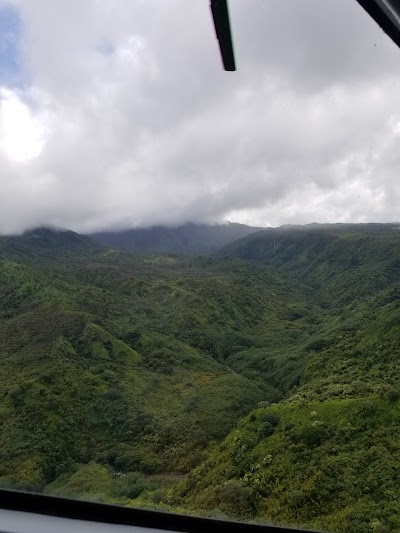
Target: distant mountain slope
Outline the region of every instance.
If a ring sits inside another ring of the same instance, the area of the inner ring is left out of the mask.
[[[397,224],[348,224],[320,225],[315,224],[301,227],[285,227],[264,230],[248,236],[231,243],[218,252],[218,256],[248,260],[278,268],[310,286],[322,299],[345,303],[375,291],[383,289],[398,279],[400,263],[400,232]]]
[[[45,227],[40,227],[35,229],[27,231],[19,236],[6,236],[0,237],[0,260],[8,259],[15,260],[26,260],[38,258],[49,259],[54,256],[64,255],[66,257],[78,256],[80,257],[98,252],[104,249],[104,246],[88,237],[69,230],[61,230]]]
[[[209,254],[218,250],[230,242],[262,229],[235,223],[219,225],[193,224],[189,223],[175,228],[170,228],[162,226],[156,226],[149,228],[140,228],[114,232],[100,232],[91,234],[90,237],[103,244],[121,247],[127,249],[145,252],[178,253],[197,255]]]

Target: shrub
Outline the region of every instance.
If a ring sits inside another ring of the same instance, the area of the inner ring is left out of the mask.
[[[331,341],[327,339],[315,339],[307,344],[306,349],[308,351],[314,351],[318,352],[323,350],[327,348],[331,345]]]
[[[118,476],[115,481],[115,486],[113,492],[116,497],[125,497],[131,499],[137,498],[143,491],[151,488],[151,484],[143,478],[137,473],[133,472],[126,473],[128,474]]]
[[[309,448],[319,447],[321,444],[329,438],[329,433],[327,429],[322,425],[318,425],[306,427],[291,435],[292,441],[297,444],[302,443]]]
[[[376,409],[375,405],[369,402],[365,402],[361,404],[358,409],[358,413],[363,416],[370,416],[375,414],[376,413]]]
[[[250,516],[254,510],[254,494],[252,489],[246,486],[241,482],[237,480],[230,480],[219,489],[218,500],[221,510],[236,516]]]
[[[304,504],[306,499],[306,495],[303,491],[299,490],[294,490],[288,494],[287,500],[288,502],[288,506],[292,508],[293,509],[298,509],[305,505]]]
[[[271,427],[274,427],[278,425],[279,421],[279,417],[271,413],[263,413],[260,418],[260,420],[261,422],[270,424]]]
[[[261,438],[266,438],[272,435],[274,432],[275,431],[273,426],[268,422],[264,422],[260,427],[259,426],[258,433]]]
[[[400,397],[400,394],[398,390],[394,389],[390,389],[387,393],[387,398],[390,403],[394,403],[398,401]]]

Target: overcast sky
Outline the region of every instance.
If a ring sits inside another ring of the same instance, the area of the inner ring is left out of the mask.
[[[0,234],[14,233],[46,223],[82,232],[100,229],[184,223],[188,221],[219,222],[228,220],[266,226],[290,223],[392,221],[400,221],[400,51],[354,0],[229,0],[238,72],[223,72],[207,0],[0,0]]]

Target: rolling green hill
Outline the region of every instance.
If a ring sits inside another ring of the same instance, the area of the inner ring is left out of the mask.
[[[400,237],[396,225],[315,225],[262,231],[233,242],[212,257],[135,254],[103,246],[77,234],[41,228],[20,237],[0,238],[0,481],[1,485],[78,497],[200,514],[286,524],[298,524],[329,531],[362,533],[400,531],[400,401],[400,276]]]

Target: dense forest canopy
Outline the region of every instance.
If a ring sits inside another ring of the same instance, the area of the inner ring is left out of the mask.
[[[0,432],[0,486],[123,504],[229,518],[305,526],[334,532],[387,532],[400,530],[400,396],[399,369],[400,347],[400,233],[397,225],[343,225],[337,224],[260,230],[233,242],[207,256],[186,256],[172,247],[169,254],[129,252],[101,244],[77,233],[40,228],[17,237],[0,237]]]

